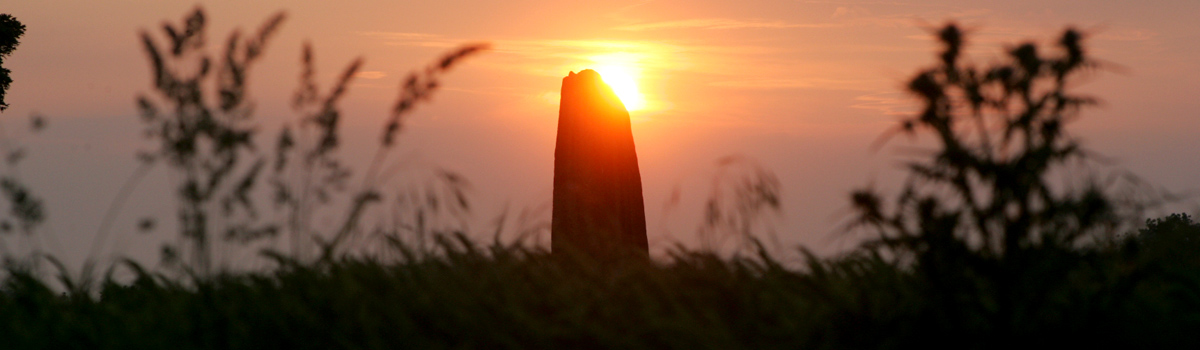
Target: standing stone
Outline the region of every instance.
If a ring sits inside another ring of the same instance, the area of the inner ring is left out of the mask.
[[[632,253],[648,255],[648,248],[641,180],[628,111],[608,85],[603,82],[599,74],[592,70],[583,70],[577,74],[573,72],[563,79],[555,154],[551,235],[552,252],[575,251],[595,257]]]

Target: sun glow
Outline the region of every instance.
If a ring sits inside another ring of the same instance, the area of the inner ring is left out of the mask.
[[[591,68],[600,74],[602,78],[614,91],[624,104],[627,110],[632,111],[640,110],[646,107],[646,100],[639,87],[640,70],[636,63],[638,56],[628,53],[620,52],[589,57],[595,64]]]
[[[638,87],[636,79],[637,75],[629,67],[610,65],[593,67],[600,74],[605,83],[609,85],[624,104],[627,110],[632,111],[642,109],[645,105],[645,101]]]

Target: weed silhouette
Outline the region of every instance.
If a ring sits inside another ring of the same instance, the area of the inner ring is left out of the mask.
[[[1076,77],[1101,67],[1083,49],[1084,34],[1072,28],[1062,32],[1054,54],[1046,55],[1030,42],[1010,47],[1004,61],[986,66],[975,66],[962,57],[966,34],[956,25],[950,23],[935,33],[943,47],[936,67],[923,70],[909,81],[907,88],[924,106],[915,116],[904,119],[892,134],[931,134],[937,146],[927,157],[905,162],[910,179],[890,206],[873,190],[859,190],[851,196],[858,224],[879,235],[865,243],[866,248],[894,256],[900,265],[910,265],[928,284],[925,291],[929,321],[951,334],[941,339],[962,345],[988,338],[994,346],[1013,345],[1034,339],[1021,337],[1041,332],[1052,307],[1063,291],[1073,288],[1071,276],[1095,263],[1092,244],[1112,236],[1127,216],[1105,183],[1091,179],[1060,185],[1051,183],[1049,175],[1075,164],[1086,164],[1093,156],[1065,128],[1097,100],[1068,91]],[[1106,307],[1121,307],[1118,300]]]
[[[466,45],[451,51],[421,72],[410,74],[401,87],[401,93],[385,125],[379,149],[357,190],[347,190],[353,170],[338,157],[340,113],[337,106],[363,62],[361,58],[351,61],[328,92],[321,92],[315,79],[314,56],[311,44],[303,45],[300,84],[293,96],[292,106],[301,118],[280,130],[272,153],[258,150],[253,143],[259,130],[253,121],[254,105],[248,93],[248,73],[286,17],[282,12],[270,16],[253,35],[244,38],[238,30],[229,35],[222,54],[214,59],[205,50],[205,13],[197,7],[180,25],[163,24],[162,31],[169,43],[162,47],[149,32],[140,35],[153,70],[155,97],[139,96],[138,105],[147,138],[157,141],[158,148],[138,154],[144,169],[161,161],[183,178],[176,188],[179,201],[180,241],[163,246],[162,261],[189,274],[206,275],[213,273],[213,246],[216,241],[245,246],[287,232],[291,256],[296,259],[331,258],[348,238],[357,233],[367,207],[383,198],[377,183],[378,172],[401,129],[403,119],[418,103],[428,101],[439,85],[438,78],[464,58],[484,50],[485,44]],[[331,232],[322,232],[312,224],[313,213],[337,202],[334,197],[349,193],[349,209],[341,224]],[[264,209],[254,193],[260,182],[269,183],[273,206]],[[464,183],[458,175],[438,177],[455,187],[455,202],[466,203],[459,186]],[[264,210],[283,213],[283,215],[263,215]],[[162,104],[169,106],[165,113],[159,111]]]

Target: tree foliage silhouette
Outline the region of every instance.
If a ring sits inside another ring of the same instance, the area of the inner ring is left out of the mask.
[[[0,235],[20,231],[26,235],[32,234],[37,226],[45,221],[46,216],[42,202],[19,178],[14,170],[26,155],[25,148],[7,139],[6,135],[0,134],[0,150],[3,154],[4,172],[0,174],[0,194],[7,201],[8,212],[0,218]],[[0,14],[0,111],[4,111],[9,106],[5,100],[5,95],[12,82],[10,75],[11,71],[3,66],[4,58],[12,53],[19,44],[19,40],[25,31],[25,26],[10,14]],[[45,118],[35,113],[31,118],[31,130],[35,132],[40,131],[45,125]],[[0,252],[6,264],[14,262],[10,253],[1,240],[0,242]]]
[[[8,105],[5,101],[6,92],[12,82],[10,75],[11,71],[3,66],[4,58],[12,53],[16,48],[19,43],[19,39],[25,33],[25,26],[12,16],[8,14],[0,14],[0,111],[7,109]]]
[[[1147,219],[1144,227],[1140,228],[1132,238],[1137,246],[1138,253],[1145,259],[1160,263],[1193,268],[1200,266],[1200,223],[1195,222],[1191,216],[1185,213],[1175,213],[1161,218]]]

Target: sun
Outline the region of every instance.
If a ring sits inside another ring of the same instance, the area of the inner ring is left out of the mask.
[[[647,102],[639,87],[639,80],[641,71],[638,63],[642,57],[640,55],[624,52],[616,52],[592,56],[588,58],[593,62],[590,68],[599,73],[604,81],[613,89],[615,94],[620,98],[628,111],[640,110],[646,107]]]
[[[592,68],[598,72],[605,83],[609,85],[624,104],[627,110],[632,111],[639,110],[645,107],[645,100],[639,89],[637,82],[638,75],[635,70],[627,66],[613,65],[603,65]]]

